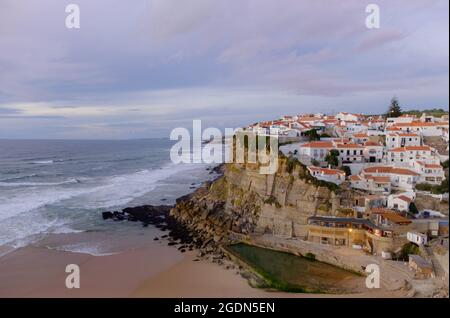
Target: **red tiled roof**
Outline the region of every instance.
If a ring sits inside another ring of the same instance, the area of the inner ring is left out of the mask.
[[[397,152],[414,151],[432,151],[432,149],[428,146],[404,146],[406,147],[401,147],[388,150],[388,151],[393,152]]]
[[[397,198],[409,203],[413,201],[408,197],[403,195],[398,196]]]
[[[372,141],[368,141],[364,143],[364,146],[383,146],[378,142]]]
[[[405,175],[409,175],[418,176],[419,174],[411,170],[403,168],[399,168],[386,166],[376,166],[374,167],[367,167],[362,170],[366,173],[388,173]]]
[[[337,144],[337,148],[363,148],[363,146],[356,144],[343,144],[339,143],[341,144]]]
[[[302,145],[301,147],[310,148],[333,148],[333,146],[332,142],[328,141],[313,141]]]

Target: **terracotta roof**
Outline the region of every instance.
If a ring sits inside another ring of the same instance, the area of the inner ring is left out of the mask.
[[[374,176],[373,179],[376,183],[390,183],[390,178],[385,176]]]
[[[351,175],[350,178],[350,180],[355,181],[359,181],[362,179],[357,175]]]
[[[363,148],[363,146],[356,144],[345,144],[339,143],[338,145],[337,143],[337,148]]]
[[[394,126],[399,127],[428,127],[437,126],[437,124],[436,123],[428,122],[411,122],[409,123],[395,123]]]
[[[401,195],[397,197],[397,198],[409,203],[413,201],[408,197],[404,195]]]
[[[366,142],[362,145],[367,146],[379,146],[383,147],[381,146],[383,145],[378,142],[372,141],[368,141]]]
[[[427,163],[424,164],[426,168],[430,168],[433,169],[442,168],[442,166],[438,164],[425,164]]]
[[[405,175],[409,175],[418,176],[419,174],[411,170],[403,168],[399,168],[386,166],[376,166],[374,167],[367,167],[362,170],[366,173],[388,173]]]
[[[301,147],[310,148],[333,148],[333,146],[332,142],[328,141],[313,141],[302,145]]]
[[[432,151],[432,148],[428,146],[404,146],[406,147],[401,147],[388,150],[388,151],[393,152],[397,152],[414,151]]]
[[[336,169],[324,168],[317,167],[313,166],[308,166],[308,169],[315,171],[321,172],[322,173],[326,175],[334,175],[338,174],[341,175],[345,175],[345,172],[341,170]]]
[[[412,223],[412,221],[396,213],[392,212],[386,212],[382,213],[378,213],[380,214],[385,218],[392,222],[396,223],[397,224],[408,224]]]
[[[368,138],[369,136],[365,133],[357,133],[353,135],[354,137],[359,138]]]

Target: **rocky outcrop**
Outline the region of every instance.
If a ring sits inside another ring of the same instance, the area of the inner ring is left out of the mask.
[[[260,234],[267,233],[282,237],[304,237],[307,233],[306,225],[308,217],[315,215],[329,215],[342,216],[342,211],[351,207],[355,193],[344,185],[340,188],[311,178],[304,166],[299,163],[293,164],[286,158],[280,158],[278,172],[272,175],[264,175],[259,173],[259,167],[255,164],[226,164],[223,168],[223,176],[211,183],[206,184],[191,195],[181,198],[169,214],[184,224],[190,229],[199,233],[203,240],[208,240],[217,243],[227,242],[231,240],[229,234]]]

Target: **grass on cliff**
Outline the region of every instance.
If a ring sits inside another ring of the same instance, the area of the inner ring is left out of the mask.
[[[319,180],[311,175],[307,167],[296,158],[294,157],[289,157],[289,158],[284,155],[279,155],[283,158],[279,158],[286,161],[285,171],[290,174],[292,174],[298,166],[299,170],[299,175],[298,173],[299,178],[318,187],[324,187],[328,189],[333,192],[339,189],[339,186],[333,183],[321,180]]]

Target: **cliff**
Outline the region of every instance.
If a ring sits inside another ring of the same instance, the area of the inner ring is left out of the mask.
[[[215,181],[207,184],[192,194],[179,200],[176,205],[171,211],[171,215],[184,224],[206,242],[220,242],[229,241],[233,234],[271,234],[281,237],[304,237],[307,233],[306,225],[308,217],[315,215],[349,216],[350,210],[355,192],[342,185],[338,187],[333,184],[314,179],[302,164],[280,156],[278,170],[274,175],[264,175],[259,173],[259,166],[255,164],[226,164],[222,167],[223,175]]]

